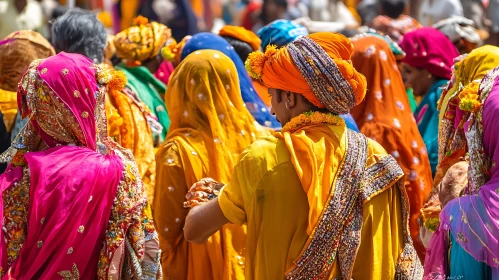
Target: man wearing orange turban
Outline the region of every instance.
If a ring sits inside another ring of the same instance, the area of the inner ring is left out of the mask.
[[[282,132],[256,141],[240,157],[229,182],[216,182],[206,179],[194,185],[186,196],[191,209],[185,222],[184,235],[188,241],[201,243],[226,223],[247,224],[247,245],[245,251],[245,278],[250,279],[422,279],[422,268],[411,240],[408,227],[408,201],[403,182],[403,172],[394,159],[380,145],[364,136],[347,129],[339,114],[347,113],[363,99],[366,89],[366,78],[354,69],[350,60],[353,50],[351,42],[342,35],[327,33],[317,33],[300,38],[283,48],[270,47],[264,52],[252,53],[245,64],[252,76],[262,80],[272,96],[272,111],[283,125]]]

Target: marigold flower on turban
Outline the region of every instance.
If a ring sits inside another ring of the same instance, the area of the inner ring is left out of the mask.
[[[353,52],[353,46],[349,39],[340,34],[320,32],[296,40],[285,47],[278,49],[272,46],[266,48],[265,53],[255,52],[250,55],[246,63],[247,70],[254,78],[259,79],[269,88],[274,88],[294,92],[302,95],[314,105],[320,108],[325,108],[336,114],[344,114],[363,100],[366,90],[366,80],[364,76],[355,70],[350,59]]]
[[[244,28],[239,26],[225,25],[219,32],[220,37],[221,36],[226,36],[231,37],[249,44],[254,51],[258,50],[260,47],[261,41],[259,37],[253,32]]]
[[[181,55],[185,44],[193,37],[189,35],[184,37],[181,41],[177,43],[175,39],[171,38],[171,39],[167,41],[166,46],[161,49],[161,54],[164,59],[168,61],[174,63],[172,64],[177,65],[179,64],[181,60]]]
[[[143,62],[158,55],[171,35],[171,30],[165,25],[155,22],[149,23],[147,18],[140,16],[134,20],[135,25],[126,29],[115,35],[114,42],[117,56],[121,58],[125,63],[139,65]]]

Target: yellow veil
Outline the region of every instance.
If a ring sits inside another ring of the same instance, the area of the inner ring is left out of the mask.
[[[256,123],[254,119],[244,105],[239,88],[239,82],[236,68],[230,58],[220,52],[212,50],[201,50],[193,53],[186,58],[173,73],[166,94],[165,101],[170,116],[171,124],[166,141],[180,141],[186,149],[181,156],[200,167],[203,169],[195,171],[196,177],[201,179],[201,173],[208,172],[209,176],[221,182],[228,182],[232,169],[240,153],[258,137],[266,133],[264,129]]]
[[[230,180],[231,174],[239,156],[256,138],[270,133],[257,123],[244,105],[241,95],[236,67],[230,58],[216,50],[201,50],[193,53],[184,59],[172,74],[165,97],[166,104],[171,122],[165,143],[160,146],[156,155],[157,171],[154,205],[153,209],[156,226],[161,229],[159,234],[162,251],[162,265],[165,276],[174,279],[240,279],[244,276],[243,262],[246,234],[245,227],[230,224],[225,226],[205,243],[200,245],[188,243],[183,237],[182,227],[187,211],[183,207],[185,196],[192,184],[205,177],[211,177],[219,182],[226,183]]]

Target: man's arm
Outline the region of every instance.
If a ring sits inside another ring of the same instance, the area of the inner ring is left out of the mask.
[[[223,226],[230,222],[224,215],[220,207],[217,199],[213,199],[213,200],[193,208],[189,212],[186,219],[184,229],[184,236],[187,241],[194,243],[205,243],[209,237],[218,231]]]

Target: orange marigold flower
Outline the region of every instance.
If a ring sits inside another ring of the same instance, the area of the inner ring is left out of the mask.
[[[173,61],[176,55],[173,51],[173,50],[170,46],[172,45],[164,47],[161,50],[161,54],[164,60],[165,59],[167,61]],[[176,44],[175,45],[176,47]]]
[[[266,48],[265,52],[265,56],[268,58],[269,58],[274,55],[274,54],[278,52],[278,49],[276,45],[268,45]]]
[[[112,75],[111,79],[108,84],[108,88],[112,90],[116,90],[120,91],[123,90],[127,83],[128,82],[127,79],[126,75],[121,71],[114,71],[114,73]]]
[[[261,51],[257,51],[251,53],[245,63],[245,67],[248,72],[249,72],[250,76],[256,79],[260,79],[262,74],[264,65],[267,60],[267,58],[264,53],[260,52]]]
[[[149,23],[149,22],[148,18],[145,17],[141,15],[137,16],[133,21],[134,25],[145,25]]]

